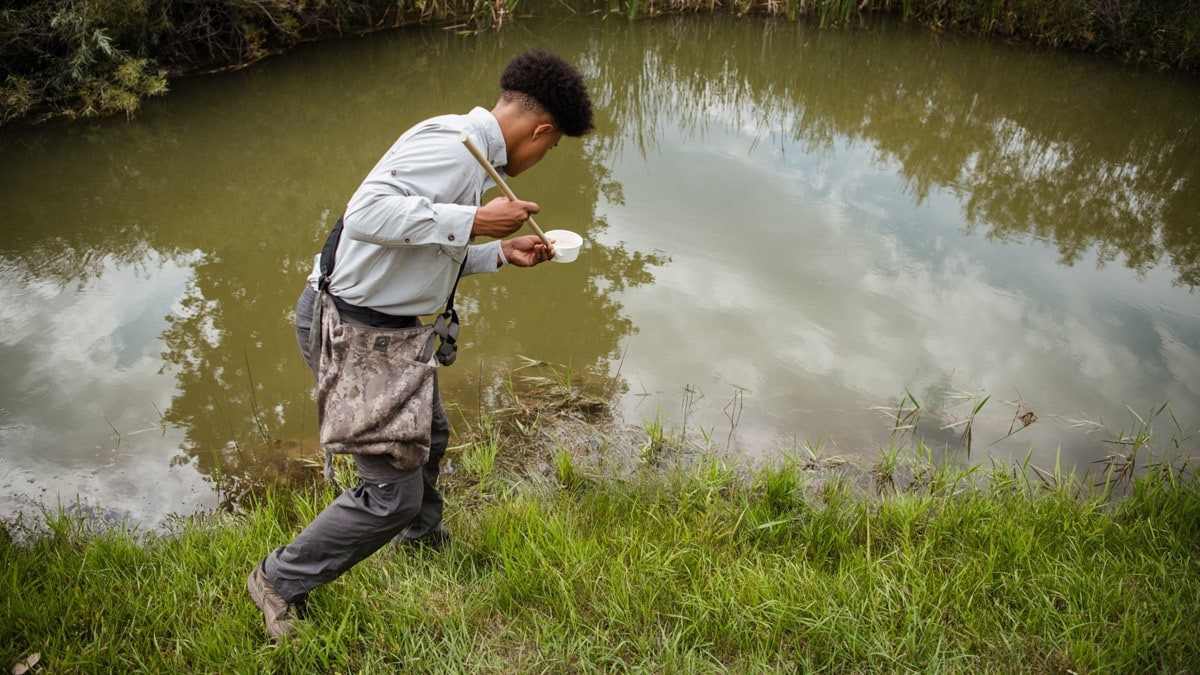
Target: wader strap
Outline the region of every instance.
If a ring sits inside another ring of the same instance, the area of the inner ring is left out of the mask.
[[[464,259],[446,303],[444,312],[435,321],[433,329],[438,336],[440,343],[436,353],[437,360],[441,365],[446,366],[452,365],[456,359],[457,339],[459,332],[459,321],[457,313],[453,306],[457,286],[465,268],[466,260],[464,255]]]
[[[328,236],[322,250],[320,264],[320,277],[318,281],[318,291],[327,291],[335,262],[337,248],[343,228],[343,217],[339,217],[335,225]]]

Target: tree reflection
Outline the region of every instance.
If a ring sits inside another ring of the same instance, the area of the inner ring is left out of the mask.
[[[493,102],[498,69],[515,50],[493,40],[467,41],[451,36],[397,43],[398,36],[379,36],[370,51],[354,45],[320,50],[330,58],[298,55],[294,62],[214,83],[228,98],[220,101],[184,87],[172,104],[187,108],[177,119],[124,126],[111,121],[66,129],[68,139],[35,129],[14,145],[28,158],[52,151],[60,162],[31,162],[33,172],[20,172],[16,162],[6,167],[13,180],[0,190],[13,195],[43,191],[66,166],[85,166],[66,204],[46,199],[20,199],[5,258],[30,279],[56,279],[65,285],[101,272],[100,258],[134,265],[150,249],[175,257],[190,251],[192,278],[162,334],[164,370],[174,376],[178,390],[162,420],[186,431],[184,456],[234,494],[273,478],[316,473],[304,467],[317,457],[312,377],[300,357],[291,323],[295,301],[333,219],[363,175],[405,126],[427,116]],[[458,299],[464,320],[463,353],[490,355],[476,373],[462,366],[443,373],[448,402],[466,394],[464,380],[481,373],[485,387],[509,378],[501,355],[521,354],[558,363],[602,379],[632,325],[613,293],[649,281],[659,259],[597,240],[606,225],[595,213],[600,194],[620,194],[595,146],[584,144],[556,152],[545,164],[542,184],[523,182],[551,218],[565,219],[591,241],[587,254],[574,264],[466,278]],[[343,89],[378,94],[355,113],[342,107],[306,105],[307,100],[345,101]],[[381,87],[374,74],[419,51],[397,87]],[[459,71],[460,89],[435,96],[450,71]],[[379,108],[404,110],[397,118],[378,116]],[[231,109],[254,111],[235,121],[228,118]],[[311,128],[337,131],[314,139]]]
[[[630,28],[628,39],[596,41],[592,57],[614,129],[634,130],[634,139],[643,150],[654,145],[656,119],[669,119],[701,137],[715,114],[735,128],[760,129],[764,139],[777,132],[811,150],[831,151],[835,139],[869,143],[882,162],[892,162],[919,203],[934,189],[954,191],[963,201],[966,221],[987,236],[1002,241],[1046,240],[1058,246],[1062,263],[1072,265],[1094,250],[1101,265],[1120,260],[1139,275],[1158,265],[1171,267],[1177,284],[1194,288],[1200,281],[1194,220],[1200,209],[1200,91],[1193,80],[1134,70],[1116,72],[1112,64],[1075,55],[1047,54],[998,47],[987,49],[961,39],[900,32],[902,27],[886,19],[852,39],[794,24],[678,19]],[[677,50],[679,44],[705,45],[705,49]]]

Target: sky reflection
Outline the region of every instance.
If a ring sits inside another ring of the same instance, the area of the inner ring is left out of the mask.
[[[132,515],[134,524],[156,525],[165,513],[191,513],[215,504],[206,481],[185,461],[179,465],[170,459],[178,454],[183,433],[160,421],[160,412],[168,409],[176,393],[175,378],[163,370],[161,333],[189,283],[195,255],[172,260],[152,252],[133,266],[104,260],[96,277],[60,285],[41,278],[25,279],[12,264],[0,265],[0,292],[6,299],[0,314],[5,329],[0,335],[0,362],[7,376],[0,390],[0,448],[0,512],[36,514],[39,503],[52,509],[77,502],[95,505],[114,520]]]
[[[1022,457],[1036,443],[1035,461],[1051,464],[1060,445],[1066,460],[1086,463],[1102,457],[1108,449],[1085,434],[1097,430],[1079,420],[1129,428],[1129,406],[1140,414],[1167,401],[1185,415],[1200,404],[1200,324],[1191,293],[1172,287],[1170,274],[1153,268],[1132,284],[1129,270],[1117,264],[1099,265],[1094,251],[1066,267],[1054,246],[1041,241],[998,241],[975,234],[964,220],[967,199],[952,188],[931,189],[919,200],[911,194],[897,164],[866,143],[837,140],[830,149],[815,150],[787,139],[787,131],[739,122],[759,117],[748,102],[745,110],[713,116],[684,132],[660,118],[658,143],[643,154],[630,142],[613,164],[613,177],[624,186],[625,201],[600,209],[611,225],[607,237],[671,257],[651,285],[627,290],[620,299],[638,329],[621,369],[633,384],[624,405],[635,418],[669,417],[677,428],[684,424],[726,432],[734,426],[725,409],[735,388],[745,387],[745,414],[734,435],[745,446],[787,446],[788,438],[822,438],[846,453],[873,456],[889,434],[885,412],[911,391],[934,415],[937,427],[963,420],[980,397],[991,395],[974,433],[997,454]],[[1043,423],[1005,440],[1018,410],[1034,410]],[[647,392],[667,397],[660,410],[643,409]],[[698,406],[691,388],[702,390],[708,400]],[[653,346],[664,340],[677,347],[664,351]]]

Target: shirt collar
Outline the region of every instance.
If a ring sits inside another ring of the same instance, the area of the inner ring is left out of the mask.
[[[482,107],[475,107],[467,114],[483,131],[485,146],[483,151],[490,163],[498,169],[507,165],[507,151],[501,128],[495,116],[488,110]]]

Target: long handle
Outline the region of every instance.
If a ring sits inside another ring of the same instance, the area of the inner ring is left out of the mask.
[[[518,201],[516,196],[496,170],[473,142],[466,132],[461,132],[460,137],[461,141],[486,171],[497,185],[511,201]],[[553,258],[554,248],[552,244],[530,215],[527,221],[541,241],[550,249]]]

